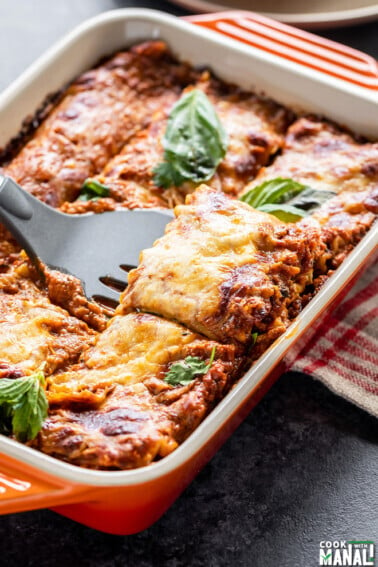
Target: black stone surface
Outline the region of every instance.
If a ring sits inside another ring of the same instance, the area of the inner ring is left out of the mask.
[[[171,508],[154,526],[140,534],[123,537],[106,535],[84,527],[47,510],[0,517],[0,566],[47,566],[146,567],[163,565],[169,567],[229,567],[310,567],[318,565],[320,540],[361,539],[378,540],[378,421],[330,392],[321,384],[301,374],[288,373],[281,378],[238,430]],[[130,2],[115,0],[0,0],[0,88],[4,88],[45,49],[75,25],[88,17],[109,9],[132,6],[159,8],[180,15],[183,11],[166,2]],[[378,25],[374,23],[355,27],[321,31],[323,35],[378,56]]]

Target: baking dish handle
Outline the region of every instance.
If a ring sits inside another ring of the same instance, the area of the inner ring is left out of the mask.
[[[263,51],[330,76],[372,91],[378,91],[378,68],[377,61],[372,57],[359,51],[349,47],[252,12],[244,11],[230,11],[211,14],[199,15],[184,17],[193,23],[217,32]]]
[[[88,493],[91,487],[86,487],[82,485],[71,484],[56,478],[53,478],[41,471],[32,469],[29,465],[14,460],[4,454],[0,454],[0,515],[37,509],[83,501],[88,499]]]

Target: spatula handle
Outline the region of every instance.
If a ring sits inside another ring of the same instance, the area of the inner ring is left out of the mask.
[[[33,260],[37,260],[37,255],[34,249],[35,244],[36,223],[40,224],[43,217],[43,212],[46,205],[40,202],[34,197],[19,187],[10,177],[0,176],[0,218],[3,223],[22,247]]]
[[[1,177],[0,186],[0,205],[5,211],[22,220],[29,220],[33,214],[32,208],[23,194],[18,190],[18,186],[9,178]]]

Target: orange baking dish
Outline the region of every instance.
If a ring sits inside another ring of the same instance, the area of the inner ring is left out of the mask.
[[[105,13],[81,25],[38,60],[0,97],[0,145],[4,145],[19,129],[22,119],[33,112],[48,93],[56,91],[103,56],[141,40],[158,37],[164,39],[179,57],[194,64],[209,65],[221,77],[264,92],[278,101],[291,107],[323,114],[350,127],[355,132],[378,138],[378,127],[370,120],[376,109],[378,90],[377,63],[371,58],[356,51],[248,12],[232,12],[189,18],[185,21],[151,10],[128,9]],[[189,438],[169,456],[147,467],[125,471],[98,471],[84,469],[59,461],[6,437],[0,436],[0,512],[4,514],[47,507],[96,529],[115,534],[131,534],[145,529],[161,516],[240,423],[283,371],[288,367],[305,340],[333,304],[341,299],[360,272],[374,256],[377,248],[378,231],[375,225],[290,327],[250,369]]]

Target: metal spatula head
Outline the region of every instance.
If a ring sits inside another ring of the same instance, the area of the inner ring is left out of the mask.
[[[119,294],[127,286],[127,272],[138,265],[140,251],[151,246],[155,240],[163,234],[166,224],[174,217],[170,210],[119,210],[100,214],[68,215],[55,210],[30,195],[8,177],[0,176],[0,219],[34,261],[38,259],[50,267],[73,275],[81,280],[85,294],[90,299],[114,305],[119,299]]]

